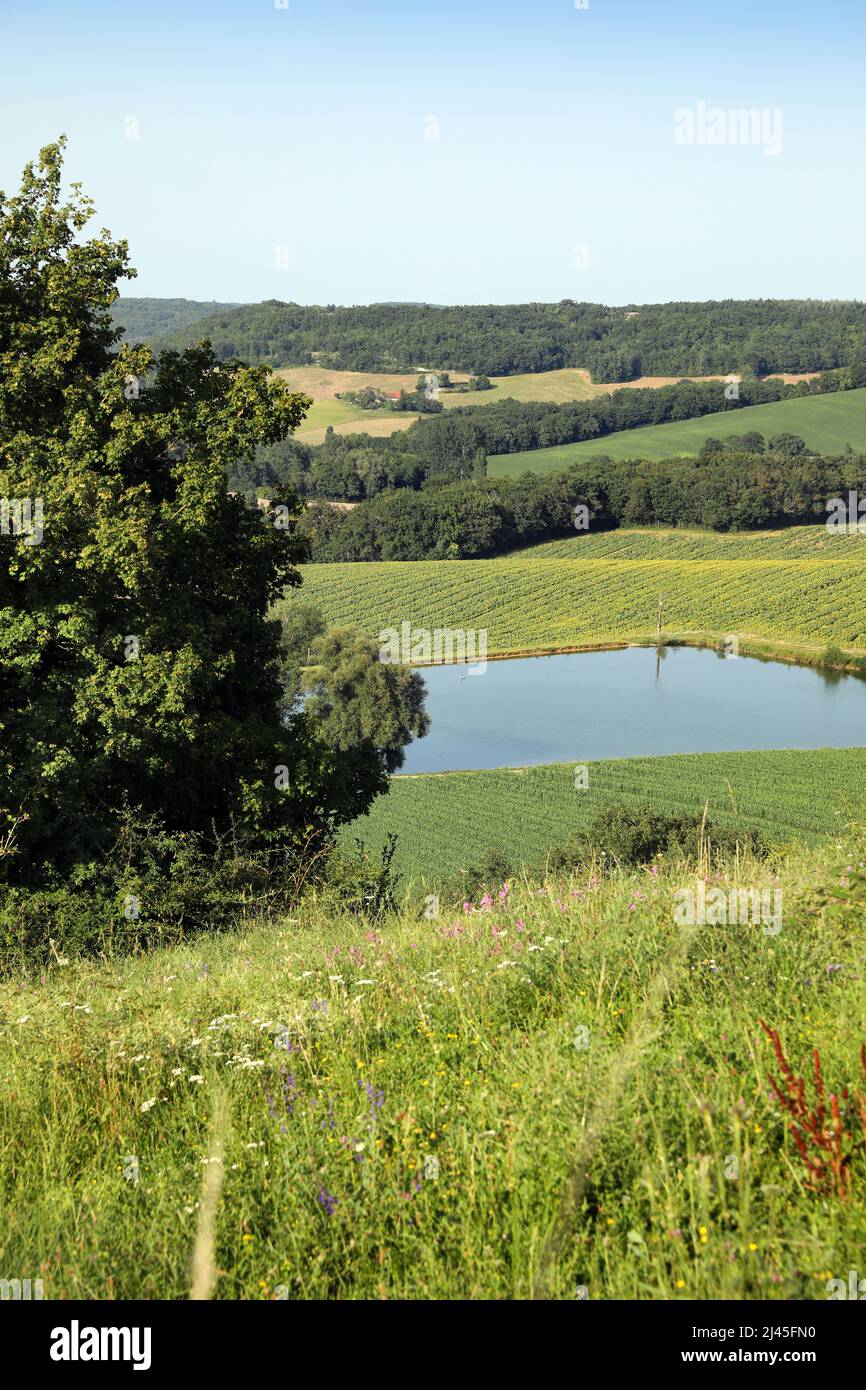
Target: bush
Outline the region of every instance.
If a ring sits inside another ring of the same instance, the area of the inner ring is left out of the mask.
[[[50,870],[39,887],[17,886],[6,888],[0,907],[0,969],[33,968],[85,954],[117,955],[174,943],[199,930],[222,929],[239,924],[246,916],[264,917],[289,910],[297,903],[307,881],[324,862],[307,843],[296,852],[253,850],[243,835],[234,833],[209,842],[194,833],[169,833],[154,817],[144,820],[127,811],[120,821],[119,832],[110,853],[103,859],[80,864],[66,876]]]
[[[829,644],[822,653],[821,658],[821,665],[831,667],[839,667],[846,665],[846,658],[844,653],[836,644]]]
[[[628,805],[613,804],[598,811],[585,831],[576,831],[560,846],[549,851],[545,859],[547,872],[570,872],[603,853],[622,866],[632,867],[648,863],[661,854],[679,854],[689,857],[697,857],[703,840],[718,857],[733,853],[736,849],[747,850],[758,857],[764,857],[770,848],[766,839],[757,831],[714,826],[710,821],[696,815],[669,816],[658,812],[649,804]]]
[[[443,897],[450,902],[474,901],[478,899],[486,892],[496,892],[513,874],[515,870],[499,848],[488,848],[478,861],[447,882],[443,890]]]
[[[339,847],[329,857],[324,880],[325,897],[331,899],[337,907],[360,916],[378,918],[398,908],[397,889],[401,877],[393,871],[392,863],[397,847],[397,836],[390,833],[378,859],[356,838],[355,853],[351,854]]]

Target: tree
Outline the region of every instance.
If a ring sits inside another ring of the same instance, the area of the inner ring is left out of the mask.
[[[281,682],[284,694],[284,708],[287,714],[293,710],[301,692],[302,669],[312,661],[312,647],[315,639],[324,634],[326,627],[324,616],[316,604],[300,602],[286,604],[282,626],[282,653]]]
[[[431,723],[423,707],[425,688],[421,675],[400,664],[381,661],[377,642],[351,627],[343,627],[314,640],[311,665],[302,673],[302,687],[308,694],[308,711],[317,721],[327,742],[344,754],[374,750],[385,771],[392,773],[403,764],[405,747],[413,737],[424,737]]]
[[[288,436],[311,404],[262,368],[217,361],[207,341],[182,353],[120,347],[109,313],[118,279],[131,276],[126,245],[105,231],[88,241],[77,241],[94,208],[76,184],[62,201],[62,139],[26,168],[18,195],[0,194],[0,499],[6,499],[0,560],[0,840],[12,830],[15,852],[0,860],[7,882],[25,885],[73,875],[110,853],[128,807],[173,834],[212,842],[233,829],[254,849],[292,845],[312,830],[322,835],[365,808],[381,781],[375,774],[354,782],[305,712],[281,719],[279,624],[267,617],[272,601],[297,583],[307,544],[297,532],[298,498],[276,491],[270,509],[249,508],[226,490],[227,469]]]

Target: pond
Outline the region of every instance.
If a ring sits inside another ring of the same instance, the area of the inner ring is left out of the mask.
[[[633,649],[490,661],[474,672],[464,664],[423,667],[431,732],[408,747],[402,773],[411,773],[694,752],[861,746],[866,742],[866,682],[862,678],[685,647]]]

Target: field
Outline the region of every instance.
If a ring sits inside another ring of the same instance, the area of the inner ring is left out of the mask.
[[[795,559],[784,552],[789,540],[767,538],[769,557],[761,549],[765,539],[742,535],[729,539],[688,532],[674,540],[674,558],[667,558],[666,544],[653,531],[651,540],[626,542],[642,550],[639,558],[617,558],[622,533],[578,539],[579,558],[555,553],[538,559],[530,549],[519,556],[488,560],[403,562],[308,565],[297,597],[320,605],[330,625],[353,623],[373,636],[406,620],[422,628],[487,629],[489,654],[526,652],[655,639],[658,594],[665,595],[664,635],[670,640],[713,641],[736,632],[744,651],[763,642],[768,650],[812,660],[831,642],[852,653],[866,650],[866,550],[862,536],[834,537],[827,550],[817,550],[821,528],[809,528],[817,549]],[[680,558],[680,546],[691,548],[700,558]]]
[[[560,470],[579,460],[606,455],[618,459],[654,458],[697,454],[708,437],[722,438],[755,430],[767,437],[781,433],[792,433],[803,438],[809,447],[830,454],[841,454],[849,442],[855,450],[866,450],[866,388],[850,391],[802,398],[710,414],[695,419],[616,432],[597,439],[543,449],[493,456],[488,461],[488,475],[493,476],[518,476],[528,471],[543,472]]]
[[[688,528],[679,529],[624,527],[609,531],[577,534],[511,552],[506,558],[515,560],[548,559],[578,560],[599,559],[623,561],[656,559],[671,560],[757,560],[790,559],[866,561],[866,535],[828,532],[824,524],[755,532],[718,532]]]
[[[254,921],[143,957],[64,965],[0,988],[0,1104],[6,1142],[0,1152],[0,1264],[6,1276],[42,1278],[45,1299],[185,1299],[191,1290],[220,1299],[568,1299],[585,1289],[591,1299],[827,1299],[830,1280],[859,1265],[866,1236],[862,1127],[850,1102],[852,1196],[810,1185],[768,1078],[780,1070],[759,1020],[776,1027],[796,1073],[811,1070],[810,1048],[819,1047],[828,1091],[864,1087],[857,1055],[866,1032],[861,960],[866,946],[862,910],[847,891],[833,916],[822,908],[820,894],[850,880],[864,856],[861,837],[765,869],[745,861],[713,882],[781,892],[781,931],[768,934],[760,921],[728,926],[675,926],[675,892],[695,884],[696,867],[679,863],[606,879],[586,875],[538,889],[515,884],[478,909],[428,920],[408,911],[368,924],[313,902],[283,923]]]
[[[572,830],[585,827],[599,807],[612,803],[651,803],[658,812],[701,815],[706,804],[710,820],[717,825],[760,829],[774,842],[812,842],[866,811],[866,749],[693,754],[588,763],[588,788],[576,791],[574,764],[393,777],[389,794],[376,802],[370,812],[345,831],[347,844],[359,837],[377,854],[390,832],[399,836],[395,863],[406,883],[432,885],[477,863],[486,850],[499,848],[514,870],[538,864],[547,849],[562,844]]]
[[[340,371],[317,367],[279,369],[276,374],[293,389],[311,395],[314,403],[295,437],[301,442],[313,445],[323,442],[327,426],[332,426],[338,434],[361,432],[373,434],[389,434],[412,424],[418,416],[388,411],[366,411],[336,399],[337,393],[371,386],[386,392],[415,389],[418,374],[395,374]],[[523,402],[530,401],[562,403],[589,399],[619,389],[620,383],[591,383],[588,372],[582,369],[566,368],[551,371],[490,378],[494,388],[488,391],[459,393],[442,392],[440,398],[445,409],[488,404],[510,398]],[[644,377],[627,384],[632,388],[669,386],[681,378],[671,377]],[[466,373],[452,372],[451,378],[455,383],[468,380]],[[700,381],[720,378],[695,378]]]
[[[316,367],[280,369],[275,373],[294,390],[310,396],[314,402],[294,437],[299,441],[312,446],[323,443],[328,425],[340,434],[362,432],[374,435],[386,435],[410,426],[419,416],[407,413],[396,413],[386,409],[367,411],[336,398],[337,393],[373,386],[384,391],[415,390],[417,374],[383,374],[333,370]]]

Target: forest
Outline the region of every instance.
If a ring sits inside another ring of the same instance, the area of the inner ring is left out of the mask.
[[[188,348],[207,337],[218,360],[239,358],[249,363],[283,367],[315,364],[336,369],[399,372],[423,368],[499,376],[569,367],[587,368],[596,382],[626,382],[644,375],[707,375],[746,371],[756,374],[812,372],[840,367],[866,357],[866,305],[859,301],[778,300],[733,300],[612,307],[567,299],[551,304],[440,306],[421,304],[377,304],[353,307],[304,305],[273,300],[231,308],[223,306],[183,327],[161,329],[154,323],[148,340],[158,347]],[[124,326],[124,299],[114,309],[116,321]],[[138,324],[146,321],[139,301]]]
[[[828,499],[866,493],[866,457],[854,454],[834,459],[814,455],[794,436],[781,436],[767,444],[759,435],[724,442],[709,440],[699,458],[618,462],[605,457],[578,463],[559,474],[525,474],[522,478],[455,482],[431,481],[423,490],[386,492],[344,512],[322,503],[309,506],[298,526],[308,538],[314,562],[481,558],[564,535],[629,526],[705,527],[715,531],[749,530],[826,521]]]

